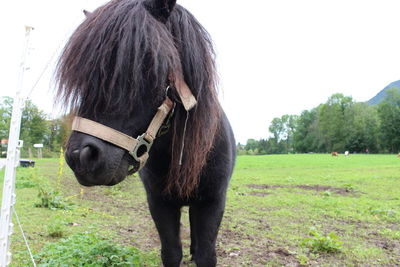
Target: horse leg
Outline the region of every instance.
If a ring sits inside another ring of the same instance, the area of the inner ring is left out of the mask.
[[[217,262],[215,248],[218,231],[224,212],[224,207],[225,199],[211,203],[204,203],[191,206],[191,223],[195,222],[191,230],[192,231],[191,236],[193,235],[195,243],[193,244],[193,254],[192,255],[197,267],[215,267]]]
[[[154,221],[159,234],[160,239],[161,243],[161,256],[164,267],[179,267],[182,259],[182,247],[180,237],[180,222],[181,212],[180,207],[173,205],[169,205],[160,201],[161,202],[154,203],[153,201],[149,201],[149,206],[152,217]]]

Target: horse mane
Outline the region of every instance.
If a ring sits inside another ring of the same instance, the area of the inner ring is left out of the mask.
[[[221,110],[218,100],[216,86],[217,81],[215,63],[215,56],[211,39],[208,33],[194,17],[194,16],[181,6],[177,5],[171,14],[167,26],[174,37],[175,43],[179,53],[183,72],[184,79],[190,87],[198,102],[194,109],[190,115],[188,125],[189,126],[185,136],[183,136],[183,127],[186,116],[185,110],[181,107],[175,116],[172,158],[166,191],[171,192],[177,191],[179,195],[187,197],[191,195],[198,185],[201,172],[207,161],[207,156],[212,147],[217,129]],[[185,140],[185,146],[183,152],[183,164],[179,167],[179,159],[183,137]]]
[[[212,147],[217,130],[221,110],[218,100],[216,86],[215,56],[210,36],[190,12],[177,4],[165,24],[158,20],[151,14],[144,0],[113,0],[89,15],[73,34],[64,49],[57,66],[56,77],[58,84],[57,96],[60,101],[83,116],[87,115],[95,118],[100,114],[111,112],[115,114],[131,114],[132,110],[143,107],[143,99],[160,103],[164,96],[164,91],[171,73],[175,75],[182,75],[199,103],[191,110],[185,135],[183,130],[186,117],[186,112],[182,105],[177,105],[174,116],[172,131],[172,146],[170,167],[166,179],[165,194],[177,194],[182,197],[189,197],[195,194],[203,168],[207,161],[207,157]],[[184,138],[183,160],[181,166],[178,162],[182,148]]]

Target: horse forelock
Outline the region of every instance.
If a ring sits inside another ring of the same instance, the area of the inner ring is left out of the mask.
[[[180,70],[180,59],[171,35],[164,25],[153,17],[146,9],[142,1],[118,0],[110,2],[94,11],[77,29],[73,34],[65,47],[58,64],[56,75],[58,82],[58,98],[67,106],[72,108],[76,107],[92,115],[98,112],[130,113],[134,107],[141,103],[143,98],[150,93],[159,97],[163,96],[162,91],[165,87],[170,69]],[[159,92],[150,92],[149,88],[159,90]],[[161,99],[152,97],[155,102]]]
[[[157,20],[150,14],[141,0],[114,0],[96,10],[78,27],[66,45],[58,63],[56,75],[58,82],[58,98],[64,105],[94,117],[99,113],[109,112],[130,114],[132,109],[151,101],[160,101],[164,96],[164,90],[170,74],[182,75],[198,101],[197,106],[190,113],[187,131],[183,137],[183,129],[186,113],[183,107],[178,107],[173,122],[172,158],[165,188],[165,193],[176,193],[184,197],[192,195],[197,187],[201,173],[207,161],[207,156],[212,147],[218,124],[220,108],[217,98],[214,54],[211,39],[206,31],[188,11],[177,4],[165,24]],[[179,164],[182,142],[182,138],[186,138],[182,165]]]

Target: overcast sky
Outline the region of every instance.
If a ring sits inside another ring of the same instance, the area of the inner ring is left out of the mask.
[[[221,101],[231,121],[238,141],[243,143],[249,138],[268,138],[268,126],[272,119],[287,114],[299,114],[303,110],[312,108],[326,101],[329,96],[337,92],[351,96],[357,101],[365,101],[372,97],[380,90],[393,81],[400,80],[400,22],[398,15],[400,8],[400,0],[336,0],[332,1],[316,0],[250,0],[246,1],[232,0],[177,0],[180,4],[190,10],[212,35],[216,48],[220,79]],[[0,13],[0,95],[14,95],[17,80],[18,66],[22,52],[24,25],[30,25],[35,27],[31,40],[31,48],[25,80],[25,95],[28,93],[44,68],[48,64],[50,65],[29,97],[42,109],[52,116],[57,116],[58,112],[53,106],[53,91],[51,79],[55,59],[51,60],[53,54],[57,54],[72,31],[83,20],[82,9],[93,10],[106,1],[94,0],[53,0],[27,1],[16,0],[3,2]]]

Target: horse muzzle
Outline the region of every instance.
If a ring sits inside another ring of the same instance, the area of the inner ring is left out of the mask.
[[[71,168],[80,184],[85,186],[106,185],[113,185],[118,183],[124,179],[128,173],[128,161],[124,157],[125,151],[92,136],[81,133],[72,133],[65,155],[66,162]]]

